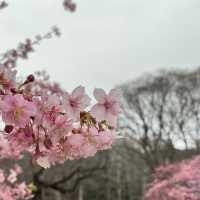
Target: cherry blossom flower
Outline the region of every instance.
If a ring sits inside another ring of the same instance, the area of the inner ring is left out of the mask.
[[[26,127],[22,129],[22,128],[15,130],[7,136],[7,140],[8,139],[10,144],[17,150],[20,152],[29,151],[29,150],[32,146],[34,142],[34,134],[32,129],[28,126],[26,126]]]
[[[0,159],[12,159],[12,160],[16,159],[20,159],[22,156],[22,151],[25,149],[19,146],[18,148],[15,144],[15,143],[9,141],[7,137],[4,135],[0,135]]]
[[[76,149],[79,149],[80,150],[83,145],[85,141],[85,139],[83,135],[81,134],[73,134],[68,137],[68,141],[71,146]]]
[[[40,124],[44,124],[42,125],[47,126],[51,125],[52,122],[54,122],[59,112],[62,112],[62,110],[60,102],[59,96],[55,95],[56,94],[52,95],[49,96],[45,94],[41,96],[41,99],[34,99],[34,101],[38,109],[37,108],[37,113],[35,117],[35,123]]]
[[[91,157],[95,155],[97,152],[97,147],[96,149],[95,145],[93,145],[90,143],[85,143],[83,147],[82,148],[82,157],[85,158]]]
[[[104,131],[99,132],[99,134],[98,135],[94,137],[96,143],[96,147],[100,150],[103,150],[111,148],[114,138],[114,135],[112,131],[108,130]]]
[[[117,121],[117,115],[121,112],[120,103],[120,91],[117,89],[112,89],[107,95],[103,89],[95,89],[94,91],[94,95],[97,101],[98,101],[97,104],[92,107],[91,111],[92,115],[97,119],[95,120],[101,121],[106,120],[110,126],[116,127]]]
[[[59,142],[60,139],[66,137],[72,129],[73,128],[72,126],[73,122],[72,119],[68,118],[67,115],[58,115],[60,116],[56,117],[55,122],[53,126],[51,131],[52,133],[52,141],[53,143],[58,142]]]
[[[15,125],[19,127],[24,128],[29,121],[31,116],[34,116],[36,113],[36,109],[35,104],[24,99],[23,95],[19,94],[16,95],[6,95],[0,103],[0,108],[2,112],[2,117],[5,123],[11,125]]]
[[[76,88],[75,88],[71,94],[70,94],[66,92],[63,96],[63,101],[64,107],[67,113],[70,117],[75,120],[79,120],[80,118],[80,112],[85,109],[85,108],[89,106],[90,102],[90,98],[89,96],[85,94],[85,88],[81,86],[80,86]]]

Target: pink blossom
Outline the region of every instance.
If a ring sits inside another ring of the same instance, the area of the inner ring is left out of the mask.
[[[95,137],[96,146],[99,150],[103,150],[111,148],[112,142],[113,144],[114,136],[114,135],[112,131],[108,130],[104,131],[98,132],[100,133],[96,136]]]
[[[31,132],[27,132],[27,131],[31,131],[31,129],[23,128],[25,129],[21,129],[14,131],[8,135],[7,140],[8,138],[10,146],[14,149],[14,152],[18,153],[18,152],[22,154],[22,152],[28,151],[26,152],[28,152],[32,146],[34,142],[32,135],[32,133]]]
[[[90,100],[89,96],[85,94],[85,88],[81,86],[80,86],[76,88],[75,88],[71,94],[70,94],[66,92],[63,96],[63,100],[64,108],[69,116],[73,119],[75,120],[79,120],[80,118],[80,112],[85,109],[85,108],[89,106],[90,102]]]
[[[161,166],[157,169],[156,170],[153,176],[153,181],[148,186],[148,188],[145,195],[145,199],[148,200],[199,200],[200,198],[200,170],[199,166],[200,162],[200,156],[197,156],[191,160],[186,160],[178,163],[162,166]]]
[[[68,141],[72,148],[79,149],[79,151],[85,142],[85,139],[83,135],[79,134],[72,134],[72,135],[68,137]]]
[[[56,117],[58,116],[58,113],[62,112],[62,109],[60,100],[59,96],[55,95],[51,95],[49,96],[45,94],[41,96],[41,99],[34,99],[34,101],[36,105],[38,108],[37,113],[35,117],[35,123],[39,124],[43,124],[45,126],[51,126],[52,122],[55,122]]]
[[[95,155],[97,152],[97,148],[91,143],[86,143],[82,148],[82,155],[83,153],[82,157],[85,158],[91,157]]]
[[[107,120],[108,124],[114,127],[116,127],[117,121],[117,117],[118,115],[121,111],[120,104],[119,99],[120,101],[120,91],[117,89],[112,89],[107,95],[103,89],[95,89],[94,91],[94,95],[96,99],[98,102],[97,104],[93,106],[91,112],[94,117],[99,121]]]
[[[29,199],[33,197],[31,190],[29,189],[25,183],[26,182],[21,182],[23,183],[18,184],[15,189],[14,192],[16,196],[17,199]]]
[[[14,166],[14,168],[11,168],[9,173],[7,173],[3,170],[0,170],[0,199],[3,200],[16,200],[25,199],[29,199],[33,197],[31,191],[25,183],[23,182],[20,183],[18,180],[19,170],[20,167],[18,166]],[[20,172],[21,174],[21,171]]]
[[[67,138],[68,141],[70,145],[69,151],[70,153],[71,159],[77,159],[81,157],[85,158],[93,156],[97,153],[98,150],[102,150],[110,148],[113,142],[113,135],[111,131],[101,131],[99,132],[96,128],[92,128],[88,129],[83,127],[81,130],[82,131],[78,134],[73,134],[68,137]]]
[[[69,117],[68,119],[67,115],[60,115],[56,117],[55,122],[55,126],[57,129],[61,129],[66,132],[68,132],[72,130],[72,122],[73,122]]]
[[[17,147],[16,147],[15,143],[10,142],[7,137],[4,136],[6,135],[0,135],[0,159],[5,159],[3,158],[12,159],[18,159],[22,157],[22,152],[24,149],[25,148]]]
[[[67,138],[66,146],[65,146],[67,151],[66,152],[66,159],[74,160],[75,159],[81,159],[79,158],[83,157],[83,145],[84,147],[86,140],[85,142],[85,137],[83,135],[79,134],[73,134],[68,137]]]
[[[3,120],[6,124],[13,125],[23,128],[26,126],[30,119],[30,117],[35,115],[36,113],[36,109],[35,104],[24,99],[23,95],[19,94],[16,95],[6,95],[0,103],[0,108],[2,112],[2,116]]]
[[[52,136],[52,140],[55,144],[55,142],[59,142],[60,139],[66,137],[72,129],[72,125],[73,123],[72,119],[68,118],[67,115],[60,115],[58,116],[57,116],[51,130],[50,131]]]

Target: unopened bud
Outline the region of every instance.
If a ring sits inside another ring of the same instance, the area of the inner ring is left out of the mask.
[[[33,74],[29,75],[24,83],[25,84],[32,82],[36,79],[35,78]]]
[[[0,89],[0,95],[5,95],[4,91]]]
[[[11,125],[6,125],[4,129],[5,132],[7,133],[11,133],[14,127]]]
[[[17,92],[17,89],[15,88],[11,88],[10,91],[14,94],[18,93]]]
[[[71,0],[64,0],[63,5],[65,9],[71,11],[69,12],[74,12],[76,9],[76,4]]]

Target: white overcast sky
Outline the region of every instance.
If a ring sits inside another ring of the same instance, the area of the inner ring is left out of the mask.
[[[59,81],[63,87],[70,90],[79,85],[83,85],[91,90],[95,87],[102,87],[108,89],[118,84],[135,78],[139,76],[144,72],[152,72],[159,68],[169,68],[180,67],[192,68],[200,65],[200,0],[76,0],[78,7],[77,12],[73,14],[65,12],[62,6],[62,0],[9,0],[10,6],[0,13],[0,52],[4,52],[8,48],[16,47],[19,41],[23,41],[27,37],[32,37],[39,33],[44,33],[48,31],[52,25],[58,25],[62,31],[63,34],[61,38],[47,41],[36,47],[37,51],[30,56],[30,60],[22,63],[20,69],[24,75],[39,69],[46,69],[51,75],[53,80]]]

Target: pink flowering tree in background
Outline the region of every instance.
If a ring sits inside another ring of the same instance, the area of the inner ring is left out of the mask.
[[[108,94],[102,89],[94,89],[94,96],[97,104],[91,105],[91,98],[87,95],[83,86],[79,86],[72,91],[68,92],[62,89],[59,84],[50,82],[48,75],[44,72],[37,72],[28,76],[22,81],[18,78],[20,74],[17,68],[17,63],[18,59],[26,59],[29,53],[33,51],[33,47],[38,44],[41,40],[50,38],[55,35],[60,36],[59,28],[53,26],[52,30],[43,36],[39,35],[33,40],[28,39],[23,43],[21,43],[17,49],[10,50],[0,55],[0,109],[2,121],[2,128],[0,136],[0,155],[1,163],[5,159],[20,160],[24,154],[29,154],[33,164],[44,168],[48,168],[54,165],[63,163],[67,160],[75,160],[88,157],[93,156],[99,151],[110,148],[116,135],[117,117],[121,111],[120,104],[120,92],[116,89],[112,89]],[[32,197],[31,193],[33,186],[18,182],[17,178],[22,172],[21,168],[16,164],[10,169],[5,171],[0,169],[0,200],[28,199]],[[70,0],[65,0],[63,4],[65,9],[74,12],[77,6]],[[8,7],[7,1],[0,1],[0,9]]]
[[[8,199],[6,200],[23,199],[29,199],[33,197],[32,195],[31,184],[30,187],[28,186],[23,182],[17,182],[18,177],[22,172],[21,167],[17,165],[13,165],[15,166],[9,170],[9,173],[7,173],[3,170],[1,168],[0,173],[0,198],[1,200]]]
[[[146,200],[199,200],[200,198],[200,156],[196,156],[191,160],[186,160],[179,163],[160,166],[160,167],[156,169],[154,174],[152,183],[148,186],[145,197]]]

